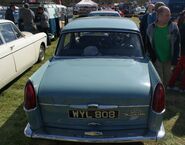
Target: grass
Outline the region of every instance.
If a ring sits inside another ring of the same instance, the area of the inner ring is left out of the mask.
[[[65,142],[53,141],[34,139],[26,138],[23,133],[25,127],[27,123],[26,115],[23,110],[24,88],[25,84],[28,79],[44,62],[40,64],[36,64],[15,80],[3,89],[0,93],[0,145],[65,145],[63,144],[71,145],[72,143]],[[164,124],[166,132],[165,138],[157,143],[159,145],[185,145],[185,93],[168,92],[166,98],[167,105],[166,112],[164,116]],[[56,45],[56,41],[46,50],[46,60],[50,58],[54,52]],[[133,144],[134,145],[143,144],[148,145],[156,143],[149,143],[147,142],[143,143],[129,143],[129,145]],[[136,18],[133,19],[138,22]],[[74,143],[77,144],[79,143]]]

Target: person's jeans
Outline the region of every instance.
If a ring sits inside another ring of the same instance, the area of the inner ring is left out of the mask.
[[[41,26],[40,31],[46,33],[47,37],[47,45],[51,45],[51,41],[49,37],[49,28],[42,28]]]

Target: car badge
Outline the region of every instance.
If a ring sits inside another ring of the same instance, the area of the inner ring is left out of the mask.
[[[84,134],[90,136],[102,136],[104,134],[102,132],[96,131],[87,131],[89,132],[85,132]]]
[[[94,122],[90,122],[92,123],[88,123],[88,126],[101,126],[102,124]]]
[[[97,104],[89,104],[88,107],[88,109],[98,109],[99,105]]]
[[[131,109],[128,113],[124,113],[122,114],[129,117],[138,116],[143,116],[147,115],[143,112],[139,110],[134,110],[136,109],[132,110]]]

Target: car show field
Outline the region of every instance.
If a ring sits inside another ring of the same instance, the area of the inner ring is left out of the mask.
[[[53,56],[58,40],[53,42],[46,51],[45,60],[41,63],[37,63],[21,75],[6,86],[0,91],[0,145],[62,145],[81,144],[85,143],[73,143],[69,142],[53,141],[38,139],[32,139],[25,137],[24,133],[24,129],[28,121],[23,109],[24,93],[24,88],[27,81],[30,76],[45,62]],[[156,144],[161,145],[185,145],[185,124],[184,126],[185,118],[185,112],[184,114],[185,106],[185,93],[183,93],[172,91],[167,91],[166,96],[166,110],[163,119],[165,129],[166,133],[165,137],[157,143],[146,142],[126,143],[121,143],[128,145],[152,145]],[[137,18],[132,18],[138,25],[139,22]]]

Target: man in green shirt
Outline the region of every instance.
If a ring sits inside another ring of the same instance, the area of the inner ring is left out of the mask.
[[[171,76],[171,64],[175,64],[176,63],[179,56],[180,42],[179,40],[180,36],[178,28],[176,24],[170,21],[171,13],[168,7],[164,6],[161,6],[157,11],[157,18],[156,22],[148,26],[147,33],[149,44],[150,47],[147,47],[149,53],[152,61],[162,81],[165,86],[166,87]]]

